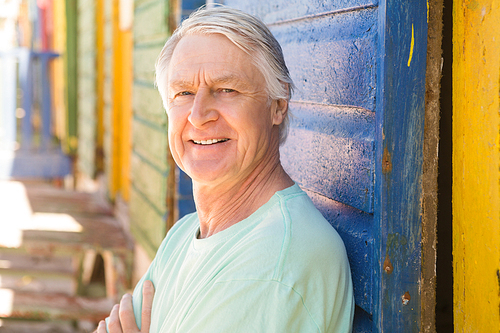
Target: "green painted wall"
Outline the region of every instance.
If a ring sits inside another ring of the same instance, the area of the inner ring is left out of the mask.
[[[94,1],[85,1],[79,0],[77,8],[78,17],[77,28],[78,38],[77,42],[78,80],[77,96],[78,118],[78,171],[93,179],[95,171],[95,154],[96,132],[96,44],[95,39],[96,33],[95,10]]]
[[[164,0],[135,0],[133,36],[134,41],[133,58],[134,77],[133,94],[133,133],[132,140],[133,144],[131,162],[131,190],[129,206],[131,230],[138,244],[144,248],[152,258],[166,233],[166,220],[168,215],[167,200],[167,191],[172,190],[167,188],[167,178],[170,168],[167,161],[168,144],[167,139],[167,118],[159,95],[154,85],[154,63],[169,34],[168,24],[169,12],[169,2]]]
[[[109,186],[113,171],[112,166],[113,158],[112,144],[113,136],[113,86],[113,0],[105,0],[104,3],[104,81],[103,85],[104,87],[103,98],[104,102],[103,109],[103,123],[104,127],[103,140],[104,166],[104,172],[106,179],[105,184]]]
[[[66,27],[67,31],[65,63],[66,71],[66,80],[67,84],[66,91],[67,108],[68,112],[67,119],[67,140],[64,145],[65,151],[72,154],[76,152],[78,143],[77,136],[77,89],[78,83],[77,76],[77,17],[77,0],[66,0],[65,6],[66,12]]]

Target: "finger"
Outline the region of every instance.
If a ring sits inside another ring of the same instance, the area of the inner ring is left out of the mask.
[[[120,307],[117,303],[116,305],[114,305],[110,314],[108,324],[109,333],[122,333],[122,329],[119,316]],[[106,328],[104,324],[104,331],[102,332],[106,332]]]
[[[95,332],[93,333],[107,333],[106,330],[106,324],[104,320],[101,320],[99,323],[97,328]]]
[[[141,333],[148,333],[150,327],[151,321],[152,307],[154,295],[155,290],[152,281],[146,280],[143,285],[143,298],[141,318]]]
[[[119,316],[122,328],[125,333],[136,332],[140,332],[137,326],[133,309],[132,300],[132,296],[129,294],[125,294],[122,298],[120,304],[119,312]]]

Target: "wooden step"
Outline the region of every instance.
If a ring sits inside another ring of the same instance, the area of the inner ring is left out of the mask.
[[[0,270],[1,282],[1,287],[10,289],[15,291],[30,292],[34,292],[38,293],[41,292],[58,293],[70,295],[74,295],[77,291],[77,284],[74,275],[68,276],[63,276],[56,274],[51,274],[47,273],[43,274],[26,271],[22,271]]]
[[[4,288],[0,290],[0,318],[15,319],[44,320],[85,320],[93,322],[98,322],[108,316],[114,303],[112,300],[105,298],[90,298],[53,293],[39,293],[16,291]]]
[[[4,319],[0,321],[0,332],[3,333],[75,333],[84,333],[93,332],[96,327],[95,323],[87,322],[80,322],[76,323],[70,320],[64,321],[40,321],[26,320]]]
[[[0,317],[5,323],[18,324],[25,328],[18,331],[11,325],[11,332],[30,332],[29,323],[51,323],[49,325],[33,328],[31,332],[58,332],[58,323],[66,324],[71,321],[96,323],[109,315],[112,306],[130,286],[133,252],[133,243],[112,213],[110,206],[96,193],[75,192],[53,187],[49,184],[41,183],[0,182],[0,211],[7,213],[0,218]],[[0,323],[0,333],[8,332]],[[94,275],[94,268],[100,265],[101,270],[97,269],[98,274]]]
[[[23,271],[29,271],[33,273],[38,272],[48,272],[56,274],[61,274],[70,275],[74,274],[73,260],[71,256],[48,256],[24,253],[23,252],[5,251],[0,250],[0,270]]]
[[[6,251],[0,249],[0,271],[1,283],[0,287],[20,291],[63,293],[70,295],[75,294],[77,287],[76,279],[78,270],[73,256],[44,256],[34,255],[19,251]]]

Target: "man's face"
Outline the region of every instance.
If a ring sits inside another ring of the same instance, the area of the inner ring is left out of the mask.
[[[170,149],[177,164],[196,182],[215,185],[223,183],[228,185],[246,179],[259,165],[276,157],[279,145],[279,125],[283,119],[283,115],[276,111],[278,103],[269,101],[263,75],[253,64],[252,58],[223,35],[213,34],[209,35],[191,35],[183,37],[175,48],[168,70],[167,88]]]

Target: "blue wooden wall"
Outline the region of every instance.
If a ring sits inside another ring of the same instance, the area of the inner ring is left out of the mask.
[[[309,194],[317,206],[341,235],[347,248],[353,277],[356,308],[354,332],[420,332],[420,242],[421,186],[427,26],[427,3],[423,0],[386,0],[378,1],[356,0],[254,0],[225,0],[224,4],[259,16],[270,28],[283,47],[286,61],[297,88],[291,102],[291,111],[294,115],[288,140],[282,148],[282,161],[287,171]]]

